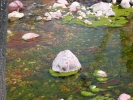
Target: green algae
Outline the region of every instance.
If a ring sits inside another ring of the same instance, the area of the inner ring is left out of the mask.
[[[118,87],[116,86],[107,86],[108,89],[112,89]]]
[[[97,77],[104,78],[104,77],[98,75],[99,72],[101,71],[105,73],[106,74],[104,71],[100,70],[95,70],[93,74],[93,76]]]
[[[95,78],[100,82],[105,82],[109,79],[107,78],[97,77],[99,78]]]
[[[77,73],[78,73],[79,70],[74,71],[70,72],[58,73],[60,72],[55,72],[51,69],[50,68],[49,72],[51,75],[56,77],[63,76],[61,77],[66,76],[68,76],[73,75]]]
[[[97,96],[89,100],[115,100],[115,99],[107,95],[103,96]]]
[[[104,16],[100,16],[98,21],[97,18],[93,15],[90,14],[86,16],[88,17],[87,20],[88,20],[93,23],[91,24],[93,25],[88,25],[83,22],[83,20],[79,20],[78,18],[71,18],[73,17],[69,15],[64,17],[63,20],[62,24],[63,23],[72,24],[76,24],[88,27],[92,27],[105,26],[116,27],[120,27],[125,25],[125,23],[130,22],[128,21],[132,19],[132,17],[130,13],[133,12],[133,8],[129,8],[125,9],[121,8],[118,6],[113,6],[112,8],[115,13],[115,16],[112,16],[107,18]]]
[[[70,15],[66,15],[68,16],[64,16],[63,21],[66,22],[70,21],[74,18]]]
[[[84,96],[94,96],[97,95],[91,92],[85,91],[81,91],[81,95]]]
[[[89,88],[92,92],[98,92],[105,91],[107,89],[98,88],[94,85],[90,85]]]

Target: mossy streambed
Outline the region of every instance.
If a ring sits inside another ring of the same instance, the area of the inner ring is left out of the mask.
[[[126,26],[119,28],[99,27],[95,28],[91,28],[75,25],[60,25],[57,20],[52,22],[46,22],[45,24],[42,22],[37,22],[35,25],[22,23],[18,25],[14,24],[15,25],[9,25],[9,29],[13,32],[13,35],[7,37],[7,58],[6,71],[7,93],[7,100],[50,100],[48,99],[57,100],[63,98],[67,100],[74,100],[81,99],[79,100],[85,99],[83,100],[93,99],[98,96],[107,97],[106,95],[110,94],[108,98],[114,98],[114,100],[122,93],[125,92],[132,96],[133,92],[132,87],[133,89],[133,71],[132,67],[133,63],[133,54],[132,50],[133,46],[133,42],[132,23],[126,25]],[[76,74],[71,76],[65,77],[54,77],[49,73],[49,69],[51,68],[53,60],[58,53],[59,52],[66,49],[71,50],[78,58],[82,65],[83,69]],[[40,34],[42,37],[38,40],[26,41],[21,40],[22,34],[29,31],[32,31]],[[107,81],[103,83],[98,82],[96,78],[93,76],[93,72],[98,69],[103,70],[107,73],[108,77]],[[93,96],[89,97],[85,97],[81,95],[81,91],[87,91],[93,93],[89,89],[89,85],[95,85],[99,88],[105,89],[105,91],[98,92]],[[87,73],[87,75],[85,78],[82,74]]]
[[[6,72],[7,94],[7,100],[59,100],[63,99],[68,100],[96,100],[100,98],[100,100],[116,100],[121,93],[127,93],[133,97],[133,62],[133,23],[131,22],[123,26],[114,28],[106,26],[92,27],[85,27],[84,25],[68,24],[61,24],[59,20],[55,20],[48,22],[42,22],[44,21],[37,22],[30,20],[25,22],[21,22],[18,24],[9,23],[8,28],[11,32],[7,37],[7,49],[6,58],[7,56],[6,65]],[[67,77],[54,77],[48,72],[52,65],[52,62],[56,56],[59,52],[67,49],[71,50],[77,57],[82,65],[82,70],[75,74]],[[32,32],[37,33],[41,36],[39,38],[28,41],[22,41],[21,36],[28,32]],[[98,69],[105,71],[107,74],[107,80],[103,81],[99,81],[93,74]],[[96,90],[92,90],[92,86],[96,86]]]

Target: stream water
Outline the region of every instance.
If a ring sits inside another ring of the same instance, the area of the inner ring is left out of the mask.
[[[79,25],[71,24],[73,25],[65,24],[61,24],[59,20],[53,20],[48,22],[42,21],[35,21],[33,16],[33,18],[27,18],[27,20],[23,19],[15,23],[9,23],[8,28],[12,33],[7,36],[6,71],[7,95],[7,100],[61,100],[62,98],[65,100],[99,100],[95,97],[100,96],[101,98],[100,100],[116,100],[121,93],[125,93],[129,94],[133,97],[133,89],[132,91],[133,85],[133,23],[127,23],[125,26],[117,28],[107,27],[96,27],[90,28]],[[82,66],[82,70],[76,74],[72,76],[64,77],[54,77],[48,72],[52,65],[52,62],[56,56],[59,52],[66,49],[70,50],[76,55],[80,62]],[[80,92],[85,90],[90,91],[89,86],[90,84],[98,86],[107,90],[102,92],[95,93],[96,96],[89,97],[85,97],[80,94]],[[97,81],[93,75],[93,73],[97,68],[106,72],[108,76],[108,81],[105,83],[101,83],[97,82]],[[37,33],[41,36],[39,38],[28,41],[21,40],[21,36],[28,32],[32,32]],[[83,78],[82,73],[87,73],[89,77]],[[107,86],[113,86],[115,88],[107,89]],[[105,99],[105,95],[110,95],[106,99]]]

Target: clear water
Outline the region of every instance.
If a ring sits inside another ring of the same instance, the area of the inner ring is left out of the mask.
[[[133,89],[133,27],[133,23],[127,24],[123,27],[118,28],[102,27],[90,28],[77,25],[61,25],[60,21],[54,20],[55,21],[46,22],[40,21],[42,22],[23,22],[15,24],[10,23],[8,29],[12,31],[12,34],[8,34],[7,39],[7,54],[6,72],[7,94],[7,100],[61,100],[62,97],[66,100],[89,100],[95,98],[95,96],[91,97],[84,97],[79,93],[84,90],[90,91],[88,87],[92,84],[106,89],[106,91],[102,92],[94,93],[98,96],[105,96],[106,94],[110,94],[110,98],[114,98],[116,100],[121,93],[126,93],[132,96],[133,92],[132,87]],[[52,62],[56,56],[59,52],[66,49],[70,50],[76,55],[80,62],[82,66],[82,70],[78,73],[72,76],[64,77],[54,77],[50,75],[49,70],[52,66]],[[106,72],[108,76],[108,82],[102,84],[98,82],[93,75],[93,73],[97,68]],[[21,40],[21,36],[28,32],[32,32],[37,33],[41,36],[39,38],[29,41],[25,41]],[[83,78],[82,73],[88,73],[88,78]],[[107,86],[117,86],[111,89],[107,89]],[[109,100],[108,98],[103,100]]]

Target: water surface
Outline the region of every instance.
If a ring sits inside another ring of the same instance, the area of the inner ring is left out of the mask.
[[[85,97],[80,94],[81,91],[85,90],[89,91],[89,85],[95,85],[105,89],[109,86],[116,86],[115,88],[109,89],[103,92],[96,93],[97,95],[104,96],[109,93],[111,100],[116,100],[121,93],[126,93],[132,96],[133,92],[132,88],[133,88],[133,43],[133,23],[129,23],[122,27],[117,28],[105,27],[100,27],[90,28],[78,25],[61,24],[59,20],[55,20],[47,22],[41,21],[31,21],[33,20],[25,21],[23,20],[17,23],[9,23],[8,29],[12,31],[12,34],[8,34],[7,39],[7,54],[6,52],[7,58],[6,71],[7,93],[7,100],[60,100],[62,97],[66,100],[89,100],[96,97]],[[52,62],[56,56],[59,52],[67,49],[71,50],[76,56],[79,60],[81,64],[83,69],[78,73],[72,76],[64,77],[54,77],[50,75],[49,70],[52,66]],[[105,71],[108,75],[108,82],[103,84],[98,82],[93,75],[93,72],[98,69]],[[21,36],[27,32],[31,32],[38,33],[40,37],[29,41],[25,41],[21,40]],[[88,73],[88,78],[84,79],[82,76],[83,73]]]

